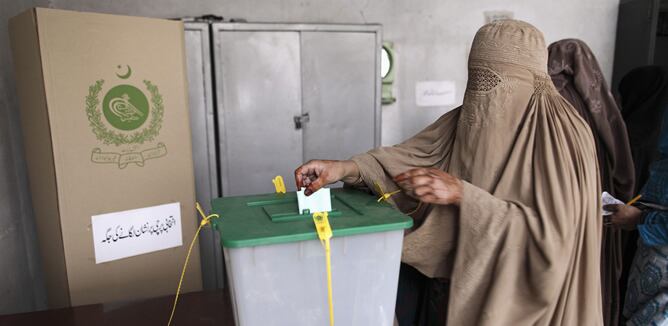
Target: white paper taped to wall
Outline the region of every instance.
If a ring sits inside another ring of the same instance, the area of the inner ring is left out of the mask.
[[[180,203],[176,202],[168,204],[91,216],[95,256],[96,264],[180,246],[182,246],[181,216]]]
[[[455,104],[455,81],[423,81],[416,83],[416,105],[421,107],[436,106],[445,106]]]
[[[322,188],[309,196],[304,195],[304,188],[297,192],[298,204],[300,214],[303,214],[305,210],[308,210],[310,215],[316,212],[331,212],[331,203],[330,188]]]

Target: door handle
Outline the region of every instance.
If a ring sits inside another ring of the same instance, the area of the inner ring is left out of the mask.
[[[307,123],[311,120],[310,119],[309,113],[305,113],[303,114],[298,116],[294,116],[295,129],[298,130],[299,130],[303,128],[303,124]]]

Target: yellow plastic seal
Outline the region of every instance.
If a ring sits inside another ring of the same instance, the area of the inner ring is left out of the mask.
[[[279,175],[280,176],[276,176],[272,181],[275,187],[276,191],[276,193],[280,193],[284,194],[286,193],[286,189],[283,178]]]
[[[374,183],[375,189],[378,195],[380,196],[377,201],[379,202],[383,201],[387,201],[389,198],[395,194],[399,193],[401,190],[399,189],[395,191],[389,193],[385,193],[383,189],[377,181],[374,181]]]
[[[401,189],[396,190],[389,193],[385,193],[383,189],[377,181],[374,181],[375,190],[379,196],[377,202],[379,202],[383,201],[388,202],[388,199],[392,196],[402,191],[401,190]],[[419,202],[415,209],[409,212],[403,214],[411,215],[417,212],[422,206],[422,202]]]
[[[328,299],[330,322],[330,326],[334,326],[334,314],[333,307],[331,265],[331,261],[330,240],[333,234],[331,227],[328,220],[328,212],[317,212],[313,214],[313,218],[318,236],[326,252],[326,265],[327,277]]]

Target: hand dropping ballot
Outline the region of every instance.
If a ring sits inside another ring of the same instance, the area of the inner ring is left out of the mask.
[[[316,212],[329,212],[332,210],[331,205],[331,197],[329,188],[322,188],[309,196],[307,196],[303,193],[306,188],[302,188],[302,190],[297,191],[298,206],[300,214],[312,214]]]

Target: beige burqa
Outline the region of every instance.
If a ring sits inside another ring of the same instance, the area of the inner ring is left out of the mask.
[[[525,22],[507,20],[484,25],[475,36],[469,58],[469,78],[462,106],[446,114],[414,137],[396,146],[379,148],[353,158],[362,172],[357,185],[366,184],[371,190],[376,181],[388,192],[398,189],[391,177],[415,167],[439,168],[463,180],[463,197],[460,206],[422,205],[414,215],[417,227],[405,237],[402,260],[428,276],[451,278],[447,325],[602,325],[600,274],[600,239],[602,220],[600,213],[600,190],[595,147],[590,129],[570,104],[559,95],[547,74],[547,53],[542,33]],[[406,195],[399,194],[392,197],[393,203],[404,212],[412,211],[418,204]]]

